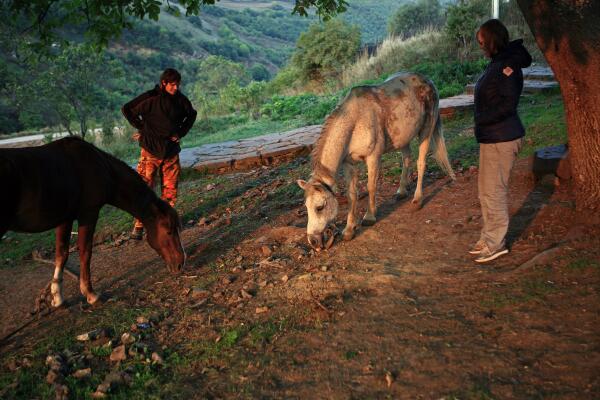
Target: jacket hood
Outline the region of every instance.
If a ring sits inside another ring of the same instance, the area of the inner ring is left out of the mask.
[[[493,61],[502,61],[509,60],[514,63],[521,68],[525,68],[530,66],[532,61],[531,56],[527,50],[523,45],[523,39],[516,39],[518,40],[511,41],[506,48],[501,51],[492,58]]]

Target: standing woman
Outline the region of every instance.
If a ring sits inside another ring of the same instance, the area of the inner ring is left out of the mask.
[[[478,190],[482,213],[483,225],[479,240],[468,253],[478,256],[476,262],[483,263],[493,260],[509,252],[506,246],[505,239],[509,224],[508,201],[508,184],[511,170],[518,153],[521,148],[525,131],[517,112],[518,105],[523,86],[522,68],[528,67],[531,63],[531,56],[523,46],[521,39],[509,42],[509,35],[505,26],[498,19],[491,19],[481,25],[476,35],[481,49],[491,61],[476,84],[474,95],[474,108],[475,135],[480,147]]]

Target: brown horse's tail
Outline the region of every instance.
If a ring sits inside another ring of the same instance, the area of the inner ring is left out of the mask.
[[[441,118],[440,119],[439,108],[434,114],[432,119],[435,118],[432,125],[432,130],[430,142],[430,149],[439,166],[443,169],[452,180],[455,180],[456,178],[449,161],[445,140],[443,136]]]

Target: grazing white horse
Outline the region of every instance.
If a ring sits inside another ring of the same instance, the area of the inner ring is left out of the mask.
[[[327,118],[312,155],[313,170],[309,181],[297,180],[298,185],[305,191],[305,203],[308,213],[307,237],[311,246],[319,251],[323,246],[323,233],[338,213],[338,203],[334,195],[337,170],[343,165],[349,203],[349,211],[343,235],[344,240],[353,239],[357,224],[357,194],[358,172],[354,164],[362,160],[367,165],[369,201],[368,209],[362,221],[363,225],[373,225],[376,220],[376,192],[382,153],[400,149],[403,155],[403,165],[400,184],[397,193],[399,197],[406,196],[410,161],[410,143],[414,138],[419,137],[419,152],[417,164],[418,178],[413,203],[419,209],[422,205],[422,186],[427,154],[431,146],[434,157],[442,169],[454,180],[455,176],[450,165],[441,128],[438,93],[431,81],[416,73],[397,73],[381,84],[354,87],[347,96]],[[330,233],[327,248],[334,241]]]

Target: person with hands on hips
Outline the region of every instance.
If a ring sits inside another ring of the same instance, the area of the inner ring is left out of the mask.
[[[162,199],[166,201],[172,206],[176,204],[178,182],[180,171],[179,153],[181,149],[179,142],[189,131],[195,122],[197,114],[188,98],[179,91],[181,76],[177,70],[168,67],[160,76],[160,84],[137,97],[122,107],[122,113],[128,121],[137,131],[132,137],[138,141],[141,148],[141,154],[137,167],[137,171],[147,184],[152,187],[158,171],[162,177],[161,185],[162,193]],[[143,224],[136,218],[131,237],[140,240],[143,236]]]

